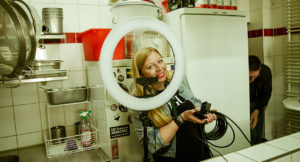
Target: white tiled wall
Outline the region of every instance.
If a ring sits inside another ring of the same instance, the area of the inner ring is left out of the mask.
[[[100,13],[100,6],[96,5],[80,5],[79,8],[79,18],[80,30],[81,32],[87,30],[91,28],[99,28],[100,24],[100,18],[101,20]]]
[[[21,87],[12,89],[8,88],[4,89],[0,87],[0,151],[12,149],[18,147],[24,147],[36,144],[42,143],[42,131],[47,129],[46,111],[45,108],[47,101],[44,91],[39,88],[43,84],[39,83],[32,83],[30,84],[22,84]],[[63,32],[81,32],[91,28],[110,28],[113,26],[112,21],[112,16],[110,13],[110,0],[25,0],[30,4],[35,7],[41,16],[42,8],[49,7],[59,7],[63,8],[64,22]],[[90,66],[83,61],[83,55],[82,44],[48,44],[45,49],[39,52],[39,59],[64,59],[63,68],[68,69],[68,75],[71,79],[62,81],[48,82],[45,86],[52,88],[65,88],[77,86],[82,86],[87,84],[85,66]],[[257,54],[264,60],[266,64],[274,66],[272,71],[280,74],[275,84],[276,93],[277,97],[273,96],[268,107],[271,107],[267,113],[267,124],[269,133],[274,127],[268,124],[275,123],[271,120],[276,120],[275,113],[280,111],[280,107],[275,107],[277,98],[282,99],[283,94],[281,94],[284,90],[278,86],[284,85],[279,82],[285,79],[282,78],[282,72],[277,65],[282,63],[283,56],[282,52],[284,36],[281,38],[272,38],[267,41],[267,39],[259,38],[249,40],[250,53]],[[282,0],[238,0],[238,9],[245,11],[250,11],[251,22],[249,26],[249,30],[260,29],[267,27],[276,28],[275,24],[280,27],[283,27],[284,17],[275,20],[274,15],[282,16],[277,13],[284,13],[283,4]],[[155,0],[156,3],[160,3],[160,0]],[[94,82],[98,84],[98,81],[91,81]],[[262,49],[268,46],[268,49]],[[3,117],[7,118],[5,121]],[[270,21],[270,15],[272,18]]]
[[[78,5],[73,3],[68,4],[67,1],[63,0],[60,1],[66,3],[57,3],[53,6],[55,7],[64,9],[63,10],[63,23],[64,21],[63,27],[63,31],[74,32],[79,32],[79,19],[77,18],[78,19],[74,18],[79,16],[79,12]],[[70,0],[71,3],[74,0]],[[74,2],[76,2],[75,0]]]
[[[19,136],[19,134],[23,134],[41,131],[40,113],[39,104],[35,103],[37,104],[30,104],[14,106],[15,117],[16,125],[16,131]]]
[[[28,104],[37,103],[38,101],[38,94],[37,85],[35,84],[22,84],[21,86],[17,88],[13,88],[12,90],[13,102],[14,105],[19,105]]]
[[[19,147],[25,147],[27,146],[41,144],[43,141],[42,136],[42,132],[38,131],[40,132],[29,133],[27,134],[19,135],[17,136],[18,146]]]
[[[13,149],[17,148],[17,143],[16,136],[12,136],[8,137],[0,138],[0,151],[10,150]]]
[[[1,91],[0,96],[0,107],[2,107],[11,106],[12,104],[12,94],[11,89],[1,88],[0,89],[0,93]]]
[[[5,108],[0,108],[0,124],[1,128],[0,137],[5,137],[9,136],[16,135],[15,124],[14,118],[14,114],[13,107],[3,107]]]
[[[292,154],[292,162],[296,162],[300,161],[300,151],[297,152]]]
[[[248,27],[249,29],[247,30],[251,30],[260,29],[262,28],[262,9],[260,8],[256,9],[254,9],[250,10],[250,23]],[[250,6],[251,8],[251,3]]]
[[[282,99],[284,99],[284,96],[287,89],[287,86],[285,82],[285,54],[284,50],[286,39],[286,35],[281,36],[273,36],[250,38],[249,41],[249,54],[252,54],[260,56],[260,51],[262,51],[261,56],[263,62],[271,68],[272,74],[272,79],[273,89],[272,96],[267,107],[266,116],[266,120],[265,131],[267,139],[271,139],[275,137],[275,133],[279,131],[283,134],[281,127],[279,123],[282,123],[279,118],[284,116],[284,108],[282,104]],[[249,0],[250,16],[250,23],[248,27],[248,31],[259,29],[272,29],[285,27],[285,0]]]
[[[47,123],[46,110],[47,98],[41,86],[45,86],[49,88],[66,88],[80,86],[85,86],[87,82],[85,66],[83,59],[84,58],[82,43],[68,43],[64,44],[47,44],[45,50],[37,49],[39,50],[36,59],[63,59],[62,68],[68,70],[69,80],[47,82],[46,85],[39,83],[31,83],[23,84],[17,88],[0,88],[0,151],[13,149],[19,147],[24,147],[43,143],[42,132],[48,129]],[[51,7],[56,7],[63,8],[63,32],[75,33],[84,31],[90,28],[110,28],[112,27],[110,11],[110,0],[26,0],[27,3],[35,7],[41,18],[42,8]]]

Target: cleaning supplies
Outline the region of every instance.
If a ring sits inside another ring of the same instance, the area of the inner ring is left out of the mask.
[[[84,109],[84,111],[80,113],[81,119],[80,129],[81,131],[81,145],[84,147],[88,147],[92,146],[92,137],[91,130],[92,132],[91,124],[89,120],[86,118],[90,116],[91,110]]]

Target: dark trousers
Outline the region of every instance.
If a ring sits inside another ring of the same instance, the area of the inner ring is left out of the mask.
[[[158,156],[154,154],[153,155],[154,162],[176,162],[175,158],[166,157]]]
[[[263,137],[264,139],[263,133],[264,131],[263,130],[265,114],[265,113],[264,109],[263,111],[260,111],[258,117],[258,121],[256,127],[253,129],[251,129],[251,145],[253,145],[263,142]],[[250,105],[250,116],[255,109],[256,105],[256,103],[255,102],[251,102]]]

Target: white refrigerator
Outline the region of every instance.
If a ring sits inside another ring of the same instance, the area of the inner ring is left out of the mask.
[[[247,22],[244,14],[238,11],[209,9],[187,8],[181,8],[164,15],[163,21],[169,25],[170,29],[174,31],[182,43],[186,61],[186,74],[193,92],[198,99],[212,103],[212,109],[216,109],[220,112],[228,116],[236,122],[250,139],[250,123],[249,100],[249,88],[248,55],[248,47]],[[250,145],[234,125],[235,130],[236,139],[233,145],[227,148],[222,149],[218,149],[222,154],[242,149]],[[222,145],[228,144],[231,140],[233,135],[229,128],[224,137],[219,140],[210,142],[215,144]],[[206,127],[208,132],[214,126],[213,123]]]

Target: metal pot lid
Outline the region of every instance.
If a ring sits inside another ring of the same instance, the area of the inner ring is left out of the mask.
[[[36,31],[35,20],[32,14],[30,7],[23,1],[16,0],[12,4],[18,11],[21,15],[23,19],[23,21],[21,21],[23,24],[23,29],[27,31],[27,32],[24,33],[26,44],[26,60],[25,64],[28,66],[32,63],[35,57],[37,43],[36,38]]]
[[[25,63],[25,59],[26,55],[24,54],[20,54],[21,50],[25,53],[24,49],[26,49],[25,39],[23,34],[23,30],[22,29],[21,24],[18,18],[19,15],[14,11],[16,10],[5,1],[0,1],[0,39],[1,37],[0,46],[0,64],[7,65],[5,66],[1,66],[6,68],[9,66],[14,69],[13,70],[13,71],[3,73],[0,74],[3,75],[9,75],[13,73],[16,69],[18,65],[20,66]],[[22,59],[22,64],[21,62]]]
[[[125,1],[117,2],[113,4],[112,9],[116,7],[124,6],[133,5],[140,5],[145,6],[154,7],[158,8],[155,4],[147,1],[133,0],[129,1]]]
[[[33,23],[30,21],[30,17],[22,7],[17,1],[7,0],[1,0],[0,3],[1,4],[0,9],[0,40],[1,38],[0,45],[0,64],[4,65],[1,66],[0,75],[4,75],[8,77],[14,77],[17,75],[21,74],[22,70],[26,67],[26,63],[30,65],[35,56],[36,48],[36,41],[35,32],[33,27]],[[7,71],[8,67],[10,70]],[[11,72],[11,67],[13,69]]]
[[[21,6],[29,17],[30,21],[33,26],[36,38],[36,42],[38,42],[40,38],[42,31],[42,21],[36,9],[30,5],[25,3],[24,1],[15,1],[17,4]]]

